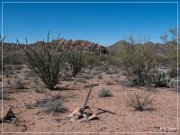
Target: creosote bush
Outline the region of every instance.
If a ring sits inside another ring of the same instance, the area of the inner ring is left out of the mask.
[[[101,65],[100,62],[100,57],[94,54],[92,54],[88,52],[84,53],[84,65],[87,67],[89,67],[94,68],[92,67],[97,66]]]
[[[142,95],[135,93],[137,94],[135,94],[128,99],[127,102],[127,106],[133,108],[134,110],[141,111],[152,109],[151,106],[152,108],[153,98],[149,95]]]
[[[157,65],[156,60],[156,56],[155,54],[150,47],[146,46],[134,45],[124,45],[119,51],[118,50],[117,57],[123,65],[126,72],[129,77],[130,81],[131,81],[136,85],[140,85],[144,86],[150,83],[152,83],[152,75],[153,75]]]
[[[52,90],[56,88],[54,87],[59,83],[61,75],[61,70],[62,70],[66,54],[64,50],[63,52],[60,48],[57,48],[57,46],[51,46],[49,45],[49,41],[46,42],[48,43],[42,42],[42,45],[37,45],[39,46],[33,47],[27,46],[27,49],[24,49],[28,63],[29,63],[30,69],[31,69],[40,77],[42,81],[46,86],[47,88]]]

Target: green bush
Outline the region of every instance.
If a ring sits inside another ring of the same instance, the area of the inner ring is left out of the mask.
[[[68,54],[68,61],[70,65],[72,74],[75,78],[76,74],[80,72],[82,67],[83,67],[84,62],[83,53],[82,51],[74,50],[70,50]]]
[[[90,67],[93,68],[95,66],[99,66],[101,64],[100,61],[100,57],[98,55],[92,54],[88,52],[85,52],[84,55],[84,64],[86,67]]]
[[[171,66],[170,73],[171,77],[177,77],[177,66],[178,66],[179,69],[180,67],[180,50],[177,52],[177,48],[173,48],[175,49],[171,52],[171,58],[170,56],[171,62]],[[179,54],[177,59],[177,53]],[[178,65],[177,65],[177,61],[178,59]],[[180,74],[179,72],[178,77]]]
[[[27,46],[27,49],[24,49],[25,53],[26,53],[26,57],[29,64],[30,68],[31,69],[40,77],[42,81],[49,89],[53,90],[58,83],[59,83],[61,75],[61,71],[63,66],[66,54],[62,51],[57,49],[58,48],[53,48],[53,47],[44,43],[44,44],[41,45],[36,47]]]
[[[126,72],[129,77],[130,80],[136,85],[141,85],[143,86],[149,84],[147,83],[151,83],[151,78],[153,73],[154,74],[155,69],[157,65],[156,60],[156,56],[155,54],[150,47],[146,46],[136,45],[128,45],[121,47],[117,54],[117,57],[121,63],[123,65]]]

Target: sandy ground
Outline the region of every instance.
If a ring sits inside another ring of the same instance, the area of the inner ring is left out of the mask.
[[[1,124],[3,128],[3,132],[45,132],[41,134],[45,134],[47,132],[54,132],[54,134],[72,134],[73,132],[77,134],[97,134],[103,134],[122,133],[128,135],[137,133],[135,134],[142,134],[139,132],[155,132],[150,134],[179,134],[177,133],[161,133],[160,127],[177,128],[177,119],[180,119],[177,116],[177,111],[180,112],[180,106],[177,110],[177,97],[176,88],[158,88],[148,91],[147,88],[141,87],[128,87],[122,84],[125,79],[124,75],[119,75],[115,74],[110,76],[116,76],[116,81],[112,85],[108,85],[107,82],[109,78],[109,75],[102,73],[102,79],[98,79],[96,75],[91,79],[87,79],[85,83],[78,83],[76,84],[72,82],[64,81],[59,84],[59,86],[64,86],[68,85],[69,90],[47,90],[43,93],[38,93],[33,89],[33,84],[30,83],[26,86],[29,88],[17,92],[16,90],[7,88],[7,78],[4,79],[4,91],[9,92],[11,100],[6,100],[0,101],[2,106],[3,101],[3,111],[1,107],[1,117],[2,115],[2,110],[4,116],[11,105],[15,107],[13,110],[18,116],[20,120],[19,124],[5,123]],[[85,97],[89,88],[85,88],[84,86],[91,83],[95,83],[99,85],[93,87],[93,88],[88,104],[92,109],[94,113],[98,112],[97,108],[108,110],[116,113],[117,114],[103,113],[99,115],[98,114],[99,120],[94,120],[86,122],[71,121],[64,118],[77,107],[82,107]],[[33,109],[27,109],[25,104],[33,103],[37,100],[47,98],[53,95],[58,95],[64,99],[63,104],[68,110],[67,112],[54,114],[50,113],[46,113],[42,107],[37,107]],[[153,110],[139,111],[135,111],[127,106],[127,99],[135,93],[146,94],[151,94],[154,100],[153,103]],[[107,97],[99,98],[98,94],[101,88],[108,88],[111,92],[113,96],[111,97]],[[32,82],[31,78],[26,80],[27,81]],[[22,70],[19,74],[21,74]]]

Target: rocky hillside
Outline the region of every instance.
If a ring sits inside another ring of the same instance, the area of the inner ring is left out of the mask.
[[[82,49],[84,51],[90,52],[96,54],[101,54],[99,53],[105,54],[109,52],[107,51],[106,47],[100,45],[96,43],[84,40],[77,40],[73,41],[73,40],[60,39],[58,40],[53,40],[49,42],[50,45],[55,46],[57,45],[63,48],[64,49],[72,50],[73,49]],[[22,52],[21,47],[14,43],[4,43],[4,44],[3,48],[4,52],[10,52],[17,53]],[[32,44],[28,44],[28,45],[33,46],[41,45],[43,44],[47,44],[46,42],[42,41],[37,41],[37,42]],[[26,45],[22,46],[25,48],[26,48]]]

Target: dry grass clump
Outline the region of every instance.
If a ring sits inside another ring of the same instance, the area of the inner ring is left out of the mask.
[[[61,99],[61,97],[57,95],[58,96],[53,96],[50,98],[40,100],[36,101],[35,105],[33,106],[38,107],[42,107],[46,108],[45,111],[47,112],[51,112],[55,113],[59,112],[61,113],[67,111],[67,108],[63,107],[63,99]]]
[[[127,101],[127,106],[133,108],[133,109],[138,111],[151,110],[152,108],[153,99],[150,95],[146,94],[148,95],[142,95],[135,93],[134,95],[130,96],[128,100]]]
[[[112,94],[109,89],[105,88],[104,89],[103,87],[99,93],[99,97],[111,97],[112,95]]]
[[[67,109],[63,107],[63,104],[61,100],[59,100],[53,99],[55,100],[51,100],[45,104],[45,108],[46,107],[48,112],[52,112],[55,113],[59,112],[62,113],[66,111],[67,111]]]
[[[26,87],[26,83],[20,79],[17,79],[15,82],[15,87],[17,90],[20,89],[25,89]]]

